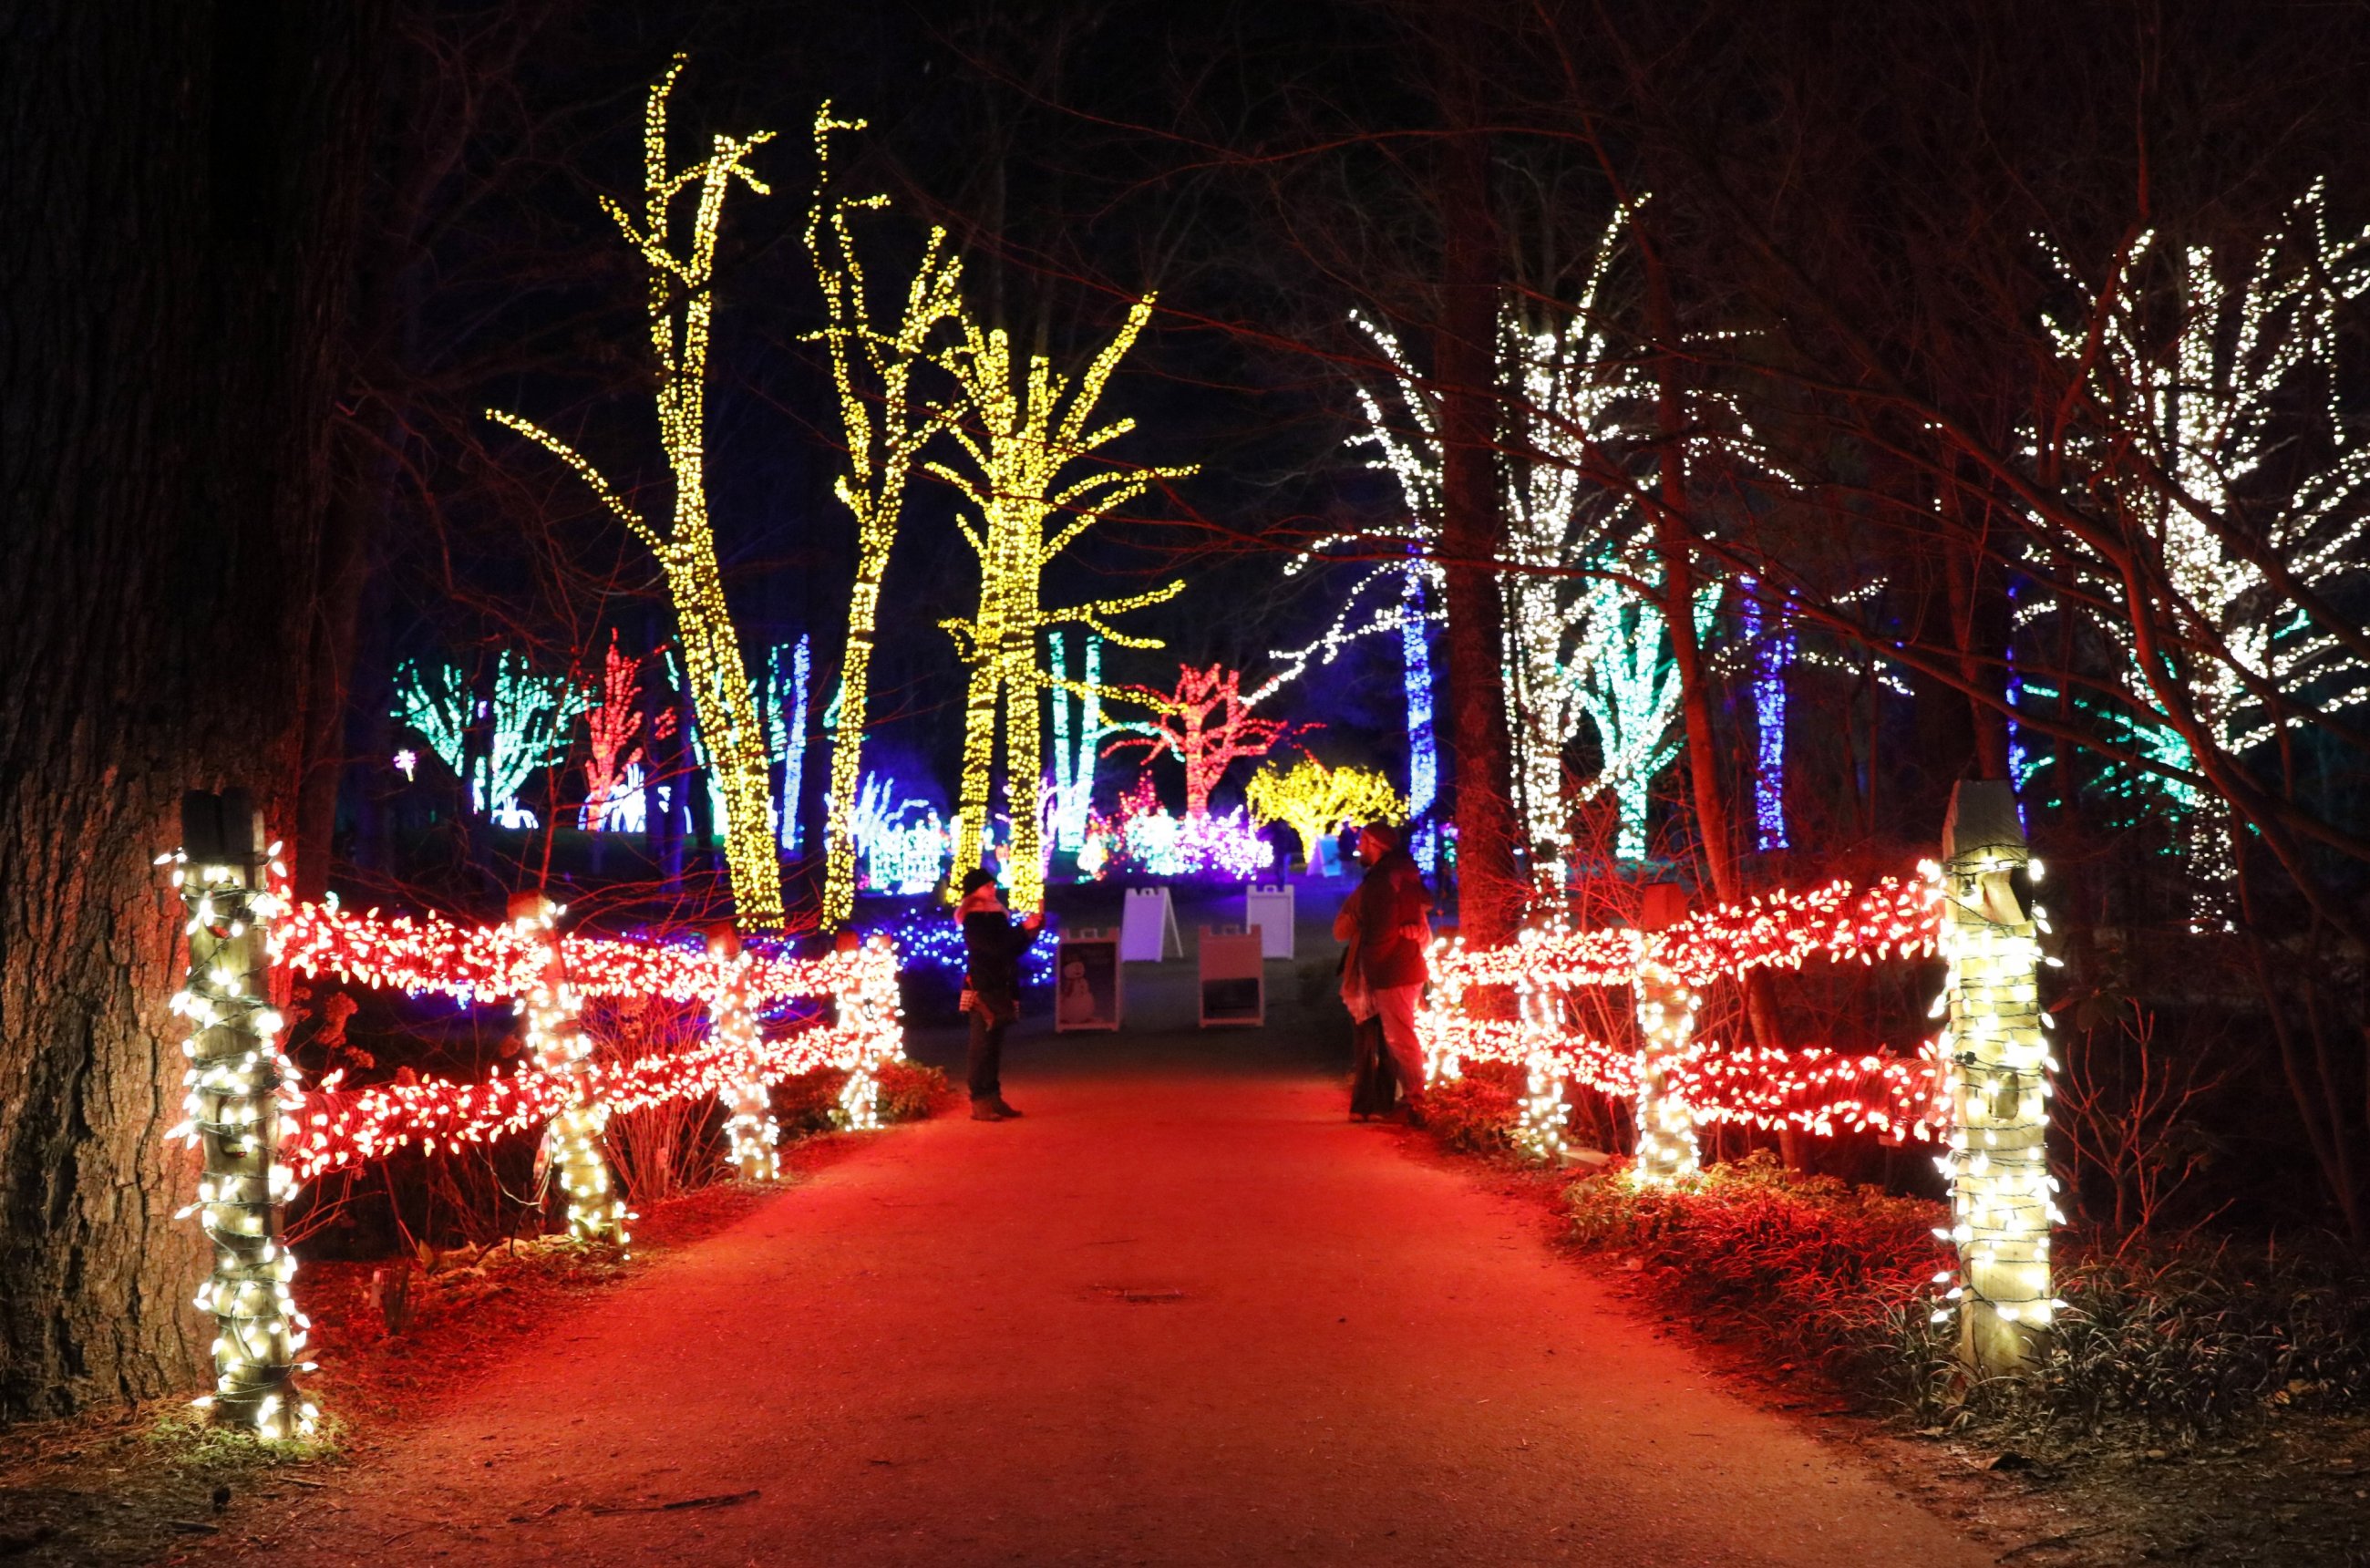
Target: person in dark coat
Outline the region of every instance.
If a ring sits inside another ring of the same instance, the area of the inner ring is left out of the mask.
[[[1430,898],[1414,859],[1400,845],[1398,832],[1386,824],[1371,824],[1361,834],[1358,855],[1370,868],[1337,915],[1333,934],[1347,944],[1342,987],[1344,1000],[1362,1032],[1360,1067],[1365,1067],[1365,1051],[1376,1052],[1374,1076],[1363,1070],[1353,1087],[1352,1114],[1386,1113],[1392,1109],[1389,1086],[1379,1082],[1386,1060],[1402,1098],[1412,1102],[1424,1088],[1422,1055],[1414,1030],[1414,1014],[1428,977]]]
[[[962,884],[963,895],[958,912],[966,950],[966,1008],[969,1017],[969,1089],[972,1119],[996,1121],[1017,1118],[1022,1113],[1003,1100],[1000,1085],[1001,1054],[1006,1032],[1018,1016],[1019,960],[1042,930],[1042,913],[1031,913],[1016,925],[1008,918],[994,873],[983,868],[967,872]]]

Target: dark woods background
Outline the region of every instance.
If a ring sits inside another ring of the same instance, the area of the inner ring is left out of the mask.
[[[2035,236],[2095,278],[2146,227],[2197,245],[2251,243],[2317,179],[2341,233],[2362,225],[2370,15],[2352,6],[2112,4],[960,4],[942,6],[215,4],[132,10],[30,0],[0,16],[0,448],[10,561],[0,592],[0,1416],[182,1386],[196,1238],[168,1219],[190,1176],[156,1151],[178,1099],[170,902],[151,870],[182,789],[247,783],[270,799],[302,891],[491,913],[504,890],[565,875],[587,916],[696,910],[715,877],[695,848],[672,895],[662,858],[622,844],[596,869],[541,835],[489,833],[431,758],[406,781],[390,704],[400,663],[450,659],[488,680],[498,650],[592,675],[611,638],[638,657],[665,642],[671,615],[651,563],[558,464],[485,420],[489,406],[536,418],[644,499],[662,497],[639,270],[595,199],[638,200],[642,95],[675,51],[692,56],[673,104],[679,150],[715,132],[777,131],[753,161],[774,192],[726,203],[709,389],[711,508],[745,658],[811,634],[818,713],[832,691],[853,558],[815,282],[802,247],[818,103],[871,124],[836,144],[838,182],[894,200],[858,230],[877,298],[898,299],[930,225],[950,230],[981,317],[1075,366],[1149,289],[1161,307],[1104,405],[1138,421],[1121,455],[1202,470],[1156,491],[1049,578],[1065,601],[1188,576],[1185,596],[1140,620],[1168,650],[1110,652],[1109,676],[1167,686],[1179,659],[1262,669],[1329,620],[1348,568],[1283,575],[1293,551],[1345,530],[1388,552],[1405,522],[1397,488],[1343,448],[1386,369],[1347,323],[1353,307],[1393,323],[1443,398],[1451,749],[1471,930],[1514,918],[1493,577],[1504,410],[1487,351],[1498,300],[1567,311],[1616,202],[1643,201],[1599,311],[1672,416],[1591,477],[1649,505],[1665,559],[1784,586],[1803,605],[1785,855],[1753,849],[1748,697],[1736,661],[1707,657],[1699,744],[1657,788],[1657,855],[1709,894],[1900,871],[1933,848],[1952,780],[2006,773],[2009,594],[2037,530],[2004,483],[2027,426],[2069,397],[2040,321],[2057,298]],[[2039,740],[2059,780],[2031,814],[2067,956],[2060,1032],[2134,1159],[2189,1161],[2192,1211],[2361,1237],[2369,1157],[2362,962],[2370,826],[2360,748],[2310,731],[2266,774],[2221,781],[2256,817],[2233,934],[2190,939],[2182,863],[2162,814],[2108,806],[2076,725]],[[942,487],[917,485],[890,573],[868,764],[944,801],[955,775],[962,674],[938,620],[969,611],[975,576]],[[1329,757],[1403,768],[1396,648],[1375,638],[1277,699]],[[1705,394],[1743,407],[1775,465],[1675,462]],[[1772,999],[1795,1039],[1846,1036],[1855,1002],[1803,985]],[[2211,1117],[2130,1090],[2148,1072],[2214,1087]],[[2339,364],[2370,363],[2359,299],[2341,309]],[[581,797],[573,771],[527,802],[548,825]],[[2124,1173],[2087,1195],[2123,1221]],[[811,825],[825,771],[819,736],[807,770]]]

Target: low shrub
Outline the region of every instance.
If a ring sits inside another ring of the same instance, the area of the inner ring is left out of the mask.
[[[1685,1186],[1638,1188],[1620,1171],[1577,1183],[1566,1193],[1576,1240],[1585,1249],[1628,1251],[1645,1266],[1674,1270],[1682,1293],[1697,1308],[1754,1328],[1772,1348],[1854,1384],[1899,1380],[1897,1340],[1911,1320],[1924,1321],[1934,1274],[1950,1262],[1931,1233],[1944,1213],[1940,1205],[1824,1177],[1789,1173],[1766,1150],[1717,1167]]]
[[[848,1076],[845,1069],[827,1067],[781,1080],[771,1090],[771,1104],[777,1125],[787,1139],[831,1131],[836,1124],[840,1110],[840,1098]]]
[[[2001,1383],[1966,1389],[1947,1378],[1921,1403],[1944,1418],[2009,1414],[2094,1430],[2130,1421],[2187,1439],[2220,1430],[2239,1417],[2278,1407],[2335,1411],[2362,1408],[2370,1393],[2370,1269],[2336,1252],[2253,1251],[2226,1247],[2172,1249],[2158,1254],[2086,1257],[2076,1251],[2060,1261],[2056,1287],[2065,1302],[2036,1385]],[[1930,1326],[1937,1334],[1951,1333],[1947,1323]]]
[[[1937,1323],[1934,1276],[1955,1262],[1931,1231],[1944,1218],[1943,1205],[1788,1170],[1762,1151],[1675,1188],[1636,1189],[1618,1172],[1576,1183],[1566,1193],[1574,1240],[1585,1250],[1635,1254],[1659,1293],[1757,1337],[1770,1353],[1814,1364],[1842,1385],[1889,1401],[1923,1422],[1956,1425],[1980,1422],[2100,1432],[2122,1424],[2187,1441],[2268,1407],[2360,1409],[2370,1397],[2370,1269],[2341,1254],[2191,1247],[2153,1255],[2084,1256],[2078,1245],[2061,1245],[2055,1288],[2065,1303],[2035,1377],[1972,1381],[1957,1359],[1956,1313]]]
[[[876,1072],[878,1090],[877,1111],[884,1120],[892,1123],[924,1119],[950,1107],[957,1093],[941,1069],[903,1057],[883,1064]]]
[[[1469,1066],[1462,1077],[1437,1082],[1425,1091],[1419,1103],[1421,1123],[1446,1147],[1467,1153],[1501,1154],[1511,1151],[1522,1082],[1521,1069],[1504,1064],[1484,1063]]]

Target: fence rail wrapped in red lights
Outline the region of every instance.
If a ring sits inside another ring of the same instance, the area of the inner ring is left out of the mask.
[[[1417,1023],[1431,1076],[1454,1078],[1467,1061],[1501,1061],[1529,1066],[1534,1079],[1524,1122],[1524,1141],[1543,1155],[1560,1140],[1560,1081],[1571,1078],[1638,1106],[1640,1162],[1660,1159],[1671,1175],[1693,1168],[1693,1127],[1717,1122],[1821,1136],[1872,1131],[1893,1137],[1935,1138],[1949,1123],[1947,1070],[1934,1042],[1913,1053],[1734,1047],[1694,1036],[1693,1020],[1702,987],[1763,968],[1798,969],[1811,959],[1866,963],[1937,957],[1942,937],[1944,893],[1939,868],[1928,865],[1913,880],[1889,878],[1868,889],[1839,881],[1804,894],[1776,894],[1697,913],[1657,929],[1530,930],[1507,946],[1476,952],[1449,939],[1434,946],[1432,990]],[[1575,1028],[1564,1003],[1569,992],[1586,987],[1628,987],[1636,994],[1643,1047],[1617,1047]],[[1474,987],[1505,987],[1515,993],[1514,1020],[1470,1017],[1466,996]]]
[[[295,1385],[310,1331],[289,1286],[296,1267],[281,1230],[286,1206],[305,1182],[415,1145],[430,1155],[543,1128],[573,1236],[625,1243],[631,1214],[616,1193],[600,1141],[611,1115],[677,1100],[722,1097],[733,1161],[747,1177],[775,1174],[777,1134],[765,1090],[784,1078],[827,1066],[848,1069],[840,1104],[850,1126],[877,1125],[874,1068],[903,1054],[895,950],[884,940],[809,959],[747,952],[725,931],[704,950],[558,934],[558,907],[533,894],[513,902],[512,920],[487,927],[292,903],[283,870],[245,797],[193,794],[184,802],[184,830],[201,847],[162,857],[184,904],[190,967],[172,1008],[191,1021],[186,1118],[173,1135],[205,1151],[206,1172],[190,1206],[215,1248],[216,1268],[194,1303],[217,1320],[215,1390],[199,1401],[270,1437],[310,1434],[318,1413]],[[285,1020],[269,1000],[267,967],[518,1009],[525,1024],[526,1066],[470,1084],[438,1078],[344,1090],[334,1075],[308,1092],[278,1040]],[[590,999],[663,998],[706,1005],[709,1032],[698,1047],[621,1063],[597,1063],[578,1014]],[[765,1038],[758,1014],[803,1001],[817,1003],[815,1019]]]
[[[524,999],[542,985],[554,947],[572,1000],[648,997],[707,1002],[716,1021],[736,1016],[740,1028],[716,1028],[699,1047],[616,1064],[585,1063],[583,1095],[612,1113],[628,1112],[684,1098],[724,1097],[829,1066],[859,1076],[903,1053],[896,999],[897,955],[886,941],[805,959],[576,936],[555,939],[535,921],[466,928],[439,917],[382,918],[329,904],[293,905],[272,925],[272,950],[278,963],[298,974],[476,1002]],[[415,1144],[426,1153],[489,1142],[550,1124],[580,1091],[533,1058],[517,1072],[470,1083],[439,1078],[345,1090],[333,1075],[311,1090],[284,1098],[282,1158],[297,1182],[363,1164]],[[828,1002],[836,1015],[767,1039],[746,1016],[801,1001]]]

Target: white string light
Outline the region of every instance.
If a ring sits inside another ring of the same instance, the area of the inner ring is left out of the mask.
[[[213,1271],[193,1303],[215,1318],[213,1392],[193,1402],[270,1439],[309,1436],[316,1430],[318,1408],[303,1397],[294,1380],[310,1326],[294,1308],[291,1289],[297,1263],[281,1238],[282,1216],[298,1186],[280,1157],[282,1113],[292,1109],[300,1075],[278,1044],[283,1020],[265,996],[270,923],[284,907],[269,874],[283,874],[274,842],[264,863],[190,862],[185,850],[165,857],[187,913],[188,974],[170,1009],[190,1021],[184,1120],[171,1134],[204,1152],[197,1201],[176,1216],[197,1215],[214,1253]]]

